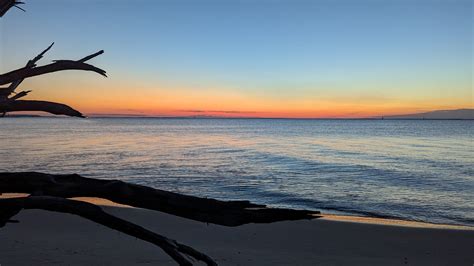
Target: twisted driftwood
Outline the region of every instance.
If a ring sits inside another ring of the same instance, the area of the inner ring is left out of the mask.
[[[227,226],[237,226],[250,223],[266,223],[287,220],[313,219],[318,212],[312,211],[272,208],[268,208],[264,205],[253,204],[248,201],[222,201],[180,194],[115,180],[106,180],[86,178],[76,174],[68,175],[56,175],[33,172],[24,172],[22,173],[0,173],[0,193],[24,193],[66,198],[81,197],[95,197],[107,199],[117,203],[164,212],[170,214],[202,222],[211,223]]]
[[[198,221],[228,226],[236,226],[249,223],[267,223],[286,220],[312,219],[318,217],[319,212],[314,211],[268,208],[264,205],[253,204],[247,201],[222,201],[179,194],[115,180],[105,180],[86,178],[75,174],[69,175],[55,175],[33,172],[25,172],[21,173],[0,173],[0,193],[28,193],[32,196],[9,199],[0,199],[0,227],[11,221],[11,218],[23,209],[40,209],[58,212],[75,214],[105,226],[154,244],[160,247],[177,262],[181,265],[193,265],[185,255],[188,255],[209,265],[218,265],[210,257],[192,248],[147,230],[139,226],[106,213],[99,207],[89,203],[66,199],[74,197],[95,197],[107,199],[118,203],[143,208],[155,210]]]

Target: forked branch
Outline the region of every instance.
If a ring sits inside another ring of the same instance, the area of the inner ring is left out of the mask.
[[[103,53],[103,50],[100,51],[79,60],[57,60],[50,64],[36,67],[37,66],[30,67],[28,66],[0,75],[0,85],[8,84],[13,82],[17,82],[26,78],[64,70],[79,70],[90,71],[95,72],[105,77],[106,77],[106,71],[92,65],[85,63],[84,62],[93,58]]]
[[[35,57],[27,62],[25,67],[0,75],[0,85],[10,84],[8,87],[0,88],[0,114],[4,115],[6,112],[25,111],[42,111],[57,115],[64,115],[78,117],[85,117],[80,112],[65,104],[43,101],[19,101],[19,99],[27,95],[30,91],[23,91],[11,97],[9,96],[14,93],[16,89],[25,78],[63,70],[78,70],[93,71],[106,77],[106,72],[103,70],[85,62],[103,53],[105,51],[101,50],[76,61],[72,60],[57,60],[50,64],[37,67],[36,63],[51,49],[54,44],[54,42]]]
[[[27,69],[30,69],[36,66],[36,62],[38,62],[43,56],[47,51],[49,51],[54,44],[54,42],[43,51],[34,58],[28,61],[25,67],[23,68]],[[21,83],[24,79],[24,78],[20,79],[19,79],[11,83],[9,87],[7,88],[3,94],[6,94],[7,96],[15,91],[15,90]]]
[[[210,257],[188,246],[181,244],[174,240],[148,230],[142,227],[104,212],[99,206],[85,202],[54,197],[46,196],[31,196],[27,197],[0,199],[0,227],[2,227],[15,215],[23,209],[39,209],[64,213],[74,214],[110,228],[151,243],[159,247],[175,260],[180,265],[193,265],[187,256],[204,262],[208,265],[218,265]]]

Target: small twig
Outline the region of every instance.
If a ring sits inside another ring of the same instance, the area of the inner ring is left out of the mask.
[[[85,57],[79,60],[76,61],[78,62],[84,62],[89,60],[99,55],[104,53],[104,50],[101,50],[95,53]]]
[[[45,53],[49,51],[55,43],[54,42],[44,50],[34,58],[27,63],[26,67],[33,67],[37,66],[34,64],[41,59]]]
[[[13,96],[8,99],[9,101],[13,101],[23,97],[27,95],[27,94],[32,91],[30,90],[26,91],[22,91],[18,93],[14,96]]]
[[[26,10],[18,6],[18,4],[23,4],[23,2],[18,2],[13,6],[23,11],[24,12],[26,12]]]

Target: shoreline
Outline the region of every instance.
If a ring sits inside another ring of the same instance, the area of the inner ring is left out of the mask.
[[[395,226],[404,227],[419,228],[440,229],[459,230],[474,231],[474,226],[446,224],[440,224],[418,221],[414,221],[398,219],[384,218],[364,216],[337,214],[325,213],[321,212],[320,217],[314,219],[329,221],[351,223],[356,223],[376,225]],[[116,203],[106,199],[91,197],[78,197],[70,199],[83,201],[106,207],[129,208],[136,208],[131,206]],[[28,195],[27,194],[15,193],[5,193],[0,195],[0,198],[19,197]]]

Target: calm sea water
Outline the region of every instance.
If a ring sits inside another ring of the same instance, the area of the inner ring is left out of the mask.
[[[340,120],[229,119],[94,118],[90,119],[50,118],[0,118],[0,171],[38,171],[54,173],[77,173],[90,177],[119,179],[177,192],[222,199],[245,199],[269,205],[376,216],[384,216],[441,223],[474,225],[474,121]]]

